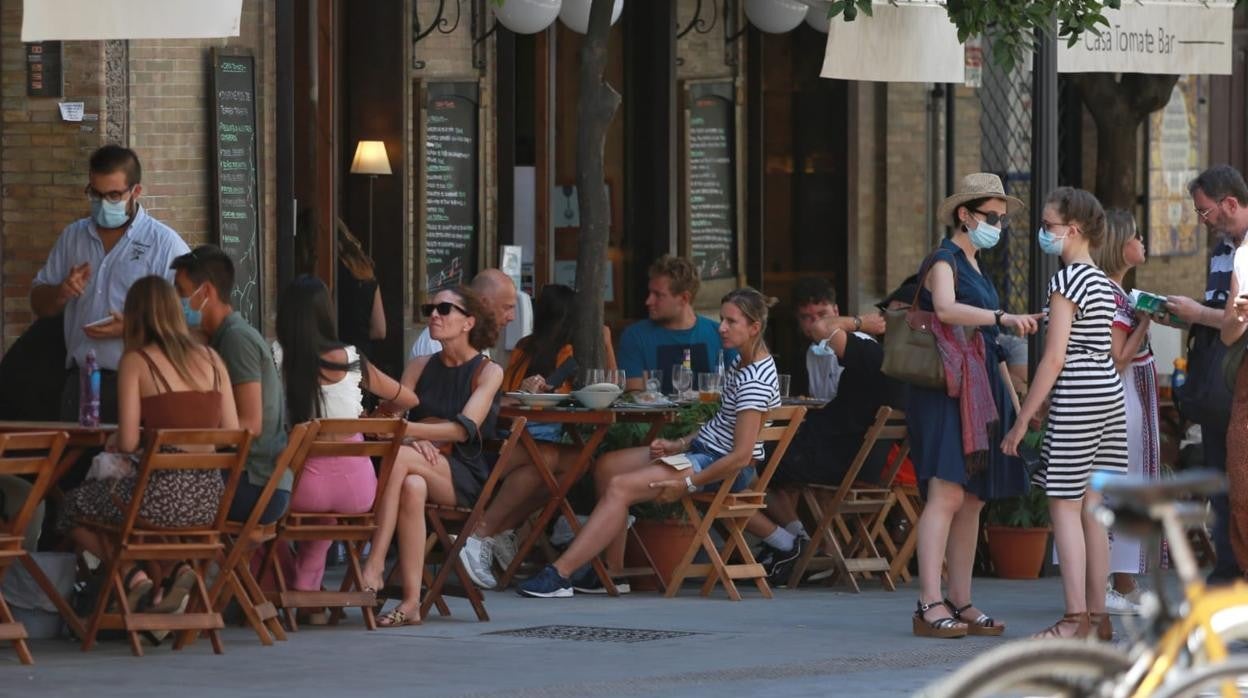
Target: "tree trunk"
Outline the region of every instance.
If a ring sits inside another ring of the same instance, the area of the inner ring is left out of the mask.
[[[609,204],[605,181],[604,150],[607,131],[620,103],[620,96],[604,79],[613,0],[592,0],[588,27],[580,52],[580,73],[577,118],[577,179],[580,222],[576,275],[577,294],[574,311],[576,326],[573,336],[574,357],[583,369],[603,367],[604,353],[602,342],[603,307],[609,228]]]
[[[1132,210],[1138,201],[1139,128],[1150,114],[1166,106],[1178,79],[1177,75],[1122,74],[1120,82],[1111,73],[1077,74],[1073,79],[1097,126],[1096,180],[1094,192],[1106,208],[1115,207]]]

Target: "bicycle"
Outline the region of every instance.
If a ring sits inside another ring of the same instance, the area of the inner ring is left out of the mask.
[[[1201,680],[1197,687],[1217,683],[1224,698],[1243,695],[1229,678],[1248,675],[1248,662],[1227,662],[1227,642],[1248,637],[1248,583],[1239,581],[1224,587],[1206,587],[1185,532],[1191,527],[1207,523],[1208,515],[1204,502],[1181,501],[1186,497],[1212,495],[1226,488],[1223,475],[1209,471],[1184,473],[1160,482],[1121,481],[1116,478],[1094,478],[1093,486],[1107,496],[1098,515],[1107,526],[1147,541],[1155,589],[1147,594],[1141,610],[1142,626],[1127,649],[1078,639],[1031,639],[1006,644],[985,653],[920,695],[944,698],[980,698],[1015,695],[1102,698],[1144,698],[1162,695],[1161,691],[1195,690],[1188,683]],[[1163,537],[1169,542],[1170,559],[1182,586],[1182,598],[1176,605],[1167,599],[1160,566],[1160,542]]]

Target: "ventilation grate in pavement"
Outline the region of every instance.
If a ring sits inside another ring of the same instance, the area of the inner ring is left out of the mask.
[[[677,631],[566,625],[545,625],[504,631],[498,631],[484,634],[535,639],[562,640],[584,642],[635,643],[679,638],[696,635],[701,633]]]

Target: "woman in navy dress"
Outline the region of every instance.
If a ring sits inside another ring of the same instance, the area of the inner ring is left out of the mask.
[[[1004,625],[977,609],[971,602],[972,567],[978,536],[980,512],[986,500],[1021,495],[1028,488],[1025,467],[1019,458],[1007,458],[999,449],[1000,435],[1012,428],[1017,410],[1017,396],[1013,392],[997,337],[1004,328],[1025,335],[1036,331],[1037,316],[1005,314],[992,282],[981,273],[975,253],[996,245],[1010,214],[1022,208],[1022,201],[1004,194],[999,177],[982,172],[964,177],[958,191],[941,203],[937,219],[953,224],[953,234],[939,245],[926,264],[931,270],[921,281],[919,308],[934,312],[944,325],[976,329],[983,339],[988,387],[996,404],[997,427],[987,440],[987,450],[970,469],[965,455],[960,399],[949,397],[946,390],[911,386],[907,412],[915,471],[926,502],[918,524],[919,600],[912,631],[918,636],[953,637],[1002,634]],[[941,593],[941,574],[944,563],[948,571],[948,596]]]

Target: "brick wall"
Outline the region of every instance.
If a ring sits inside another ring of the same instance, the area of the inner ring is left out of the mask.
[[[884,210],[886,242],[884,246],[886,286],[891,289],[916,270],[930,247],[933,225],[928,214],[928,176],[926,171],[928,135],[926,86],[922,84],[896,83],[887,85],[886,110],[887,115],[886,148],[882,158],[887,171],[883,180],[886,184],[885,191],[877,193],[873,204]]]

